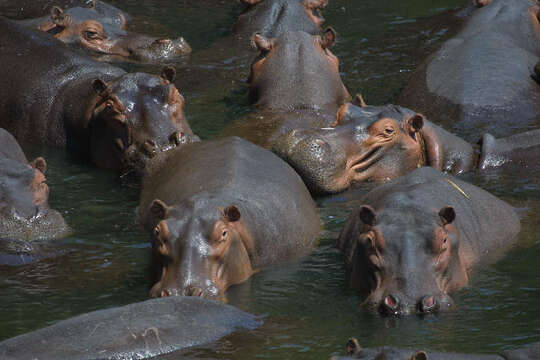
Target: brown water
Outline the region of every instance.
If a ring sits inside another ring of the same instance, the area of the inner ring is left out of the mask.
[[[466,178],[517,206],[523,221],[518,245],[497,263],[477,270],[469,287],[455,294],[457,312],[425,317],[386,318],[364,311],[359,305],[363,299],[349,288],[342,259],[332,245],[361,190],[317,200],[325,226],[319,246],[312,255],[297,263],[274,267],[256,275],[246,283],[231,288],[227,295],[230,303],[250,312],[265,316],[265,326],[251,333],[232,335],[213,345],[161,357],[165,359],[254,359],[326,359],[332,354],[342,354],[347,337],[356,336],[363,346],[387,345],[459,352],[495,352],[540,340],[540,279],[538,275],[540,251],[540,190],[538,170],[523,169],[504,173],[493,172],[483,176],[470,175]],[[40,153],[47,158],[52,207],[61,210],[75,231],[74,236],[46,245],[47,249],[61,254],[26,266],[0,268],[0,340],[39,328],[78,314],[146,299],[149,286],[146,269],[150,251],[148,239],[133,219],[139,191],[136,187],[124,186],[109,173],[94,169],[57,149],[26,149],[29,158]],[[428,53],[447,36],[449,25],[454,22],[447,11],[463,5],[463,0],[332,0],[324,13],[328,25],[335,27],[341,37],[333,50],[340,59],[342,76],[351,93],[361,92],[370,104],[390,102],[404,85],[408,75]],[[117,1],[111,2],[133,15],[137,30],[155,35],[183,35],[195,49],[192,56],[176,64],[178,72],[177,84],[187,101],[187,116],[195,132],[205,138],[212,138],[229,122],[248,111],[245,82],[249,61],[254,54],[233,49],[225,38],[238,10],[237,2],[230,0],[173,0]],[[158,72],[158,66],[127,66],[133,69]]]

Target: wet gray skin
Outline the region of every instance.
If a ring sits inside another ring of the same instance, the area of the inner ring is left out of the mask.
[[[520,221],[515,211],[511,206],[476,186],[463,182],[430,167],[423,167],[390,182],[379,186],[360,199],[361,206],[351,212],[336,244],[344,256],[346,265],[350,273],[350,285],[359,290],[361,294],[366,295],[365,306],[384,315],[426,314],[452,309],[454,304],[449,294],[467,285],[471,269],[479,263],[493,261],[512,245],[520,229]]]
[[[232,29],[234,36],[241,38],[249,38],[256,32],[268,37],[276,37],[287,31],[302,31],[314,35],[320,34],[321,26],[324,20],[319,11],[327,5],[328,0],[242,0],[245,6],[245,10],[238,18]]]
[[[526,0],[494,0],[482,2],[486,5],[474,11],[461,32],[443,44],[440,50],[433,54],[412,74],[408,84],[398,98],[397,103],[417,110],[437,123],[443,124],[454,132],[470,141],[474,141],[484,133],[489,132],[498,137],[528,130],[537,126],[540,118],[540,92],[537,83],[530,76],[540,56],[540,36],[539,7],[536,1]]]
[[[63,237],[70,234],[71,230],[62,217],[57,211],[49,208],[48,203],[49,190],[44,173],[47,165],[43,158],[37,158],[30,165],[15,139],[5,130],[0,128],[0,142],[3,146],[0,150],[0,238],[30,241],[40,239],[47,239]]]
[[[92,3],[88,7],[75,7],[64,10],[58,7],[51,8],[51,14],[45,17],[20,21],[23,24],[51,34],[60,40],[75,48],[85,50],[92,56],[100,60],[111,61],[160,62],[173,60],[192,51],[189,45],[182,37],[175,39],[157,38],[126,31],[126,15],[120,11],[116,13],[111,11],[99,11]]]

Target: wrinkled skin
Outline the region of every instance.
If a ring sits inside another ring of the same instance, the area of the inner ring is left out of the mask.
[[[423,167],[391,182],[379,186],[359,200],[363,205],[351,212],[337,242],[337,246],[345,257],[345,262],[350,274],[351,285],[367,296],[365,303],[369,308],[387,315],[423,314],[448,310],[454,306],[449,294],[467,285],[470,271],[480,261],[493,260],[511,245],[520,229],[519,219],[511,206],[476,186],[463,182],[429,167]]]
[[[184,136],[196,140],[184,116],[184,100],[172,82],[175,75],[174,69],[166,67],[159,76],[142,73],[126,73],[121,69],[89,59],[58,45],[58,40],[0,18],[0,41],[4,44],[9,44],[0,54],[0,61],[11,66],[0,69],[1,81],[11,86],[0,86],[0,124],[22,142],[31,142],[63,147],[80,153],[102,168],[124,171],[131,160],[146,154],[150,155],[185,142]],[[20,53],[30,55],[21,57]],[[30,96],[33,101],[27,101]]]
[[[76,7],[64,10],[58,7],[53,7],[49,16],[40,18],[21,21],[22,24],[50,33],[63,42],[77,48],[84,49],[92,56],[101,60],[108,60],[146,62],[153,62],[168,61],[190,52],[191,48],[182,37],[175,40],[167,39],[160,39],[126,31],[126,15],[119,11],[115,13],[98,11],[94,3],[86,7]]]
[[[349,103],[342,106],[337,113],[334,123],[329,127],[301,131],[295,130],[281,136],[274,142],[272,150],[290,164],[302,177],[312,192],[319,193],[333,193],[342,191],[355,184],[365,182],[383,182],[399,177],[421,166],[430,166],[448,173],[457,174],[476,169],[484,170],[488,168],[514,164],[525,166],[535,166],[540,155],[540,130],[535,130],[497,140],[491,134],[485,134],[478,148],[468,143],[427,120],[424,116],[406,108],[394,105],[376,106],[361,105],[357,106]]]
[[[0,150],[0,235],[1,239],[28,241],[63,237],[68,235],[71,231],[60,214],[48,206],[49,189],[47,185],[45,176],[46,162],[40,156],[29,164],[17,141],[5,130],[0,128],[0,142],[2,146]]]
[[[155,283],[149,292],[152,297],[176,295],[201,296],[225,301],[224,293],[229,286],[243,282],[257,271],[268,266],[289,261],[309,253],[320,230],[320,222],[316,207],[300,177],[285,163],[272,153],[239,138],[234,137],[211,141],[206,141],[185,146],[163,154],[159,167],[155,168],[145,179],[138,212],[139,220],[151,233]],[[201,179],[205,180],[205,186],[201,187]],[[177,180],[180,175],[183,181]]]
[[[233,332],[252,330],[260,326],[262,322],[254,316],[228,305],[197,298],[171,297],[172,298],[153,299],[124,306],[95,311],[57,322],[53,325],[0,342],[0,357],[4,360],[27,359],[53,360],[60,359],[83,360],[124,359],[145,359],[191,347],[211,343]]]
[[[321,33],[321,26],[324,20],[319,11],[327,5],[329,0],[244,0],[245,8],[244,12],[240,15],[232,30],[234,35],[238,38],[250,39],[253,34],[257,32],[266,37],[277,37],[282,34],[289,31],[302,31],[314,35]]]
[[[264,147],[269,147],[278,136],[293,129],[304,128],[314,128],[328,126],[333,120],[333,115],[339,106],[348,100],[350,96],[339,76],[339,60],[329,49],[336,41],[336,33],[330,28],[321,36],[315,36],[302,32],[288,32],[277,38],[271,39],[255,34],[254,41],[259,53],[252,64],[249,79],[249,101],[255,106],[256,111],[236,121],[224,131],[225,135],[235,135],[243,137]]]
[[[419,350],[413,350],[401,349],[390,347],[384,347],[372,349],[369,348],[363,349],[355,338],[350,338],[347,344],[347,350],[348,356],[343,357],[339,356],[334,356],[329,360],[351,360],[355,359],[376,360],[532,360],[540,358],[540,343],[534,343],[524,348],[502,352],[501,354],[471,354],[445,353]]]
[[[469,141],[473,141],[487,132],[499,137],[527,130],[540,124],[540,85],[530,77],[540,57],[540,24],[538,18],[540,7],[534,0],[493,0],[475,11],[461,32],[447,42],[421,66],[415,72],[411,77],[408,84],[396,102],[419,111],[437,123],[441,123]]]

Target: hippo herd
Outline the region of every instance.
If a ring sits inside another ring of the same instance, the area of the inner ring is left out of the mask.
[[[17,20],[0,17],[0,64],[0,99],[0,241],[17,245],[66,237],[74,232],[59,212],[49,208],[45,158],[39,157],[29,163],[21,147],[36,144],[65,149],[81,160],[120,175],[135,174],[140,196],[135,218],[151,239],[148,301],[86,314],[0,342],[0,359],[143,359],[214,341],[236,330],[249,331],[261,326],[262,319],[225,304],[227,289],[272,266],[297,261],[316,248],[322,221],[314,198],[370,184],[369,192],[354,192],[356,206],[343,223],[335,245],[343,257],[350,285],[365,297],[366,308],[384,317],[433,314],[456,308],[450,294],[468,285],[473,268],[495,261],[516,242],[521,222],[513,206],[459,177],[464,173],[539,167],[540,144],[540,2],[532,0],[476,0],[460,29],[416,70],[394,104],[368,105],[360,94],[352,97],[341,78],[338,57],[330,50],[339,37],[333,27],[324,28],[321,12],[329,0],[241,0],[243,10],[232,27],[230,42],[257,52],[249,68],[247,100],[252,110],[231,121],[215,139],[202,139],[192,130],[185,113],[186,101],[174,82],[178,71],[170,62],[192,52],[185,39],[155,38],[126,30],[131,17],[115,7],[97,0],[21,1]],[[393,348],[363,349],[354,338],[347,345],[348,359],[540,359],[539,344],[495,355],[454,354]],[[123,63],[160,65],[155,73],[125,71]],[[9,264],[10,255],[0,252],[0,264]]]

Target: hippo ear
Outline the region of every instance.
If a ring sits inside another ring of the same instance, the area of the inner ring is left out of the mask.
[[[264,36],[257,32],[253,35],[252,40],[252,45],[258,50],[262,53],[265,53],[270,51],[272,47],[272,41]]]
[[[474,5],[479,8],[489,5],[492,1],[493,0],[474,0]]]
[[[454,208],[450,206],[445,206],[447,207],[443,207],[439,212],[439,215],[442,221],[443,225],[446,225],[452,223],[455,219],[456,216]]]
[[[110,91],[107,83],[101,79],[97,78],[98,79],[93,80],[92,85],[93,88],[96,93],[101,96],[104,97],[109,95]]]
[[[149,208],[151,214],[156,218],[160,220],[165,220],[168,216],[169,211],[169,207],[162,201],[158,199],[154,199]]]
[[[88,2],[88,8],[95,9],[97,4],[97,1],[96,0],[92,0]]]
[[[356,338],[350,338],[347,343],[346,346],[346,350],[348,355],[354,355],[360,352],[361,350],[361,346]]]
[[[53,6],[51,9],[51,19],[55,25],[61,26],[65,26],[67,21],[68,16],[67,16],[61,8],[57,6]]]
[[[243,3],[242,4],[249,6],[252,6],[257,4],[263,0],[239,0]]]
[[[363,98],[364,97],[360,94],[356,94],[352,102],[352,104],[360,107],[366,107],[367,105]]]
[[[359,216],[361,221],[365,224],[370,226],[374,226],[376,223],[376,215],[374,210],[371,206],[367,205],[364,205],[360,207],[359,212]]]
[[[424,116],[418,113],[413,116],[407,120],[407,122],[409,126],[409,131],[412,132],[417,132],[421,130],[424,125]]]
[[[328,5],[328,0],[303,0],[302,3],[303,6],[307,9],[308,9],[314,10],[323,8]]]
[[[337,38],[337,33],[332,27],[328,27],[330,28],[327,28],[322,36],[321,41],[321,45],[323,49],[326,49],[332,47],[335,42]]]
[[[176,76],[176,71],[174,67],[169,66],[165,66],[162,70],[160,75],[163,79],[167,80],[172,83],[174,80]]]
[[[234,222],[238,221],[241,217],[241,214],[239,210],[236,206],[233,205],[228,207],[223,210],[223,213],[226,219],[230,222]]]
[[[32,167],[38,170],[44,174],[45,174],[47,165],[45,159],[42,157],[38,157],[35,159],[30,163],[31,167]]]
[[[411,358],[411,360],[428,360],[428,356],[426,352],[422,351],[417,351]]]

